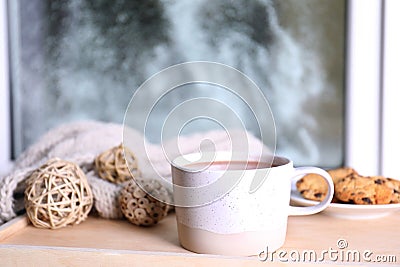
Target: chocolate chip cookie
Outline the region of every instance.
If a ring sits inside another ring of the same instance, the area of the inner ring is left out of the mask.
[[[351,175],[346,177],[339,180],[335,185],[335,196],[341,201],[346,203],[363,204],[387,204],[392,203],[394,189],[390,187],[395,185],[382,176],[367,177],[356,174]]]
[[[297,188],[304,198],[312,200],[321,201],[325,198],[328,190],[328,186],[325,181],[322,177],[316,174],[307,174],[296,183]],[[358,174],[353,168],[345,167],[336,169],[328,170],[328,172],[331,176],[334,184],[339,180],[353,174]]]
[[[391,178],[387,178],[387,181],[386,185],[393,189],[392,197],[391,199],[391,203],[400,203],[400,180],[393,179]]]
[[[351,175],[358,175],[357,171],[355,169],[348,167],[344,167],[342,168],[332,169],[327,171],[331,176],[334,183],[334,184],[341,179]]]
[[[301,194],[304,198],[312,200],[321,201],[325,198],[326,195],[328,190],[328,186],[325,181],[322,177],[316,174],[308,174],[296,182],[297,189]]]

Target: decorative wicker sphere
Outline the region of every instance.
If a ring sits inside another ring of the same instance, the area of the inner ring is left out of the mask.
[[[28,217],[34,226],[41,228],[57,229],[72,224],[78,224],[85,220],[92,207],[93,201],[93,196],[85,175],[77,164],[55,158],[48,161],[32,173],[27,181],[27,186],[25,190],[25,206]]]
[[[156,224],[166,216],[170,208],[170,206],[166,203],[170,203],[170,194],[157,180],[140,180],[140,184],[146,191],[146,192],[134,181],[129,182],[121,191],[120,198],[120,204],[122,212],[127,219],[133,224],[143,226],[150,226]],[[152,197],[151,195],[156,196],[164,202],[162,202]]]
[[[122,144],[105,151],[97,156],[95,160],[95,168],[99,176],[104,179],[111,182],[119,184],[123,183],[139,176],[140,175],[138,167],[137,160],[135,156],[130,150],[125,147],[125,156],[124,153],[124,148]]]

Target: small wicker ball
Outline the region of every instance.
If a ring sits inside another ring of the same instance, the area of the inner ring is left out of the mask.
[[[120,184],[139,176],[140,174],[138,167],[137,160],[135,156],[129,149],[125,147],[125,156],[124,153],[124,148],[122,144],[105,151],[96,157],[95,162],[95,168],[99,176],[104,179],[113,183]]]
[[[93,201],[93,196],[85,175],[77,164],[55,158],[50,160],[33,172],[27,180],[27,186],[25,190],[25,206],[28,217],[34,226],[41,228],[57,229],[72,224],[78,224],[86,219],[92,207]]]
[[[127,219],[133,224],[141,226],[150,226],[156,224],[166,216],[170,208],[170,206],[166,203],[170,203],[170,194],[157,180],[140,180],[140,186],[138,185],[136,181],[132,180],[121,190],[120,199],[119,199],[122,212]],[[154,198],[150,195],[157,196],[161,201]],[[141,185],[146,191],[142,190]]]

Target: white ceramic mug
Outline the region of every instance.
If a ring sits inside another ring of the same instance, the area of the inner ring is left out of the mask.
[[[199,253],[227,255],[257,255],[267,247],[270,252],[275,251],[285,243],[288,215],[307,215],[319,212],[326,208],[332,200],[334,188],[330,175],[324,170],[314,167],[306,167],[294,168],[291,160],[281,157],[270,157],[255,162],[239,160],[241,158],[232,159],[232,154],[225,152],[218,152],[206,157],[199,154],[182,155],[171,162],[174,197],[179,239],[182,246],[191,251]],[[321,175],[326,181],[328,185],[327,197],[320,203],[315,206],[307,207],[295,207],[290,205],[291,180],[308,173],[315,173]],[[260,186],[251,192],[251,185],[257,179]]]

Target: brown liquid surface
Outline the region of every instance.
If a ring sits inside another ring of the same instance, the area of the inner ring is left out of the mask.
[[[275,167],[280,165],[278,165],[269,163],[269,162],[245,161],[216,161],[212,162],[198,162],[189,164],[184,167],[195,170],[204,170],[206,169],[211,171],[226,170],[248,170],[266,168]]]

